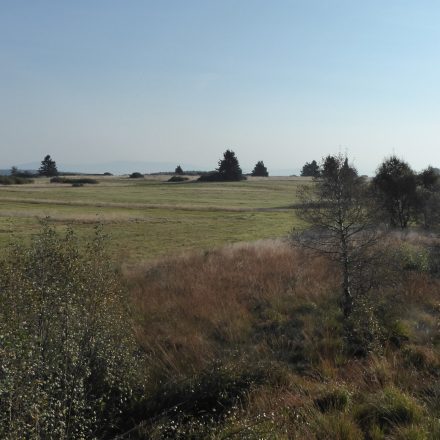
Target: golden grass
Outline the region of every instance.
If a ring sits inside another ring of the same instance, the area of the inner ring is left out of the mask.
[[[207,252],[187,252],[181,256],[164,258],[132,267],[125,267],[123,272],[129,286],[137,319],[136,331],[138,340],[148,357],[149,377],[152,384],[201,373],[215,361],[230,362],[241,358],[250,368],[259,364],[270,365],[268,382],[250,391],[241,411],[241,424],[247,419],[251,425],[262,414],[272,414],[269,420],[290,438],[338,438],[352,440],[369,437],[365,429],[380,433],[382,420],[390,411],[397,421],[383,428],[388,434],[404,432],[405,423],[412,423],[421,430],[427,430],[433,414],[440,410],[440,392],[436,394],[436,383],[440,374],[440,328],[438,324],[440,297],[440,281],[425,273],[410,270],[401,272],[393,283],[385,283],[370,294],[377,304],[377,313],[384,332],[383,348],[364,357],[356,358],[345,351],[338,298],[340,282],[337,268],[326,259],[292,247],[280,240],[267,240],[248,244],[231,245]],[[316,407],[316,399],[325,399],[342,389],[349,397],[343,409],[324,411]],[[411,336],[398,347],[392,342],[391,333],[398,330]],[[364,415],[371,411],[376,414],[368,426],[358,422],[356,414],[362,410]],[[417,418],[400,419],[401,413],[410,415],[413,408],[417,408]],[[394,237],[394,246],[400,246],[408,238]]]

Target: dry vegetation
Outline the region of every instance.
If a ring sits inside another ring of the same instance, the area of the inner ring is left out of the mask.
[[[382,439],[434,439],[440,437],[440,392],[437,381],[440,374],[439,327],[440,282],[434,275],[437,262],[425,246],[433,240],[414,235],[409,237],[394,236],[387,246],[387,269],[380,273],[389,280],[368,293],[369,312],[357,316],[359,329],[365,327],[365,317],[374,320],[376,344],[371,344],[371,334],[360,333],[369,349],[360,355],[353,352],[342,329],[342,315],[338,302],[340,280],[331,264],[327,260],[291,247],[287,243],[270,241],[231,246],[211,252],[188,254],[179,258],[168,258],[125,272],[137,314],[137,338],[147,356],[149,397],[142,403],[143,421],[139,421],[143,438],[169,438]],[[400,276],[392,276],[396,269]]]

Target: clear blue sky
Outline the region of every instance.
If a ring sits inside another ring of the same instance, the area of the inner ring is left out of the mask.
[[[269,169],[296,169],[305,162],[338,151],[347,152],[361,171],[371,173],[383,157],[394,152],[419,169],[429,164],[440,167],[440,1],[406,0],[333,1],[201,0],[118,0],[0,0],[0,167],[40,160],[48,152],[59,163],[80,163],[118,160],[184,162],[213,169],[225,148],[235,149],[243,168],[248,169],[258,160],[264,160]]]

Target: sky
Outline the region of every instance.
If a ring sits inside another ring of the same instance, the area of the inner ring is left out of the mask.
[[[361,173],[372,174],[384,157],[394,154],[406,160],[418,171],[430,164],[440,167],[440,2],[419,0],[328,0],[142,0],[0,0],[0,169],[21,163],[38,162],[47,154],[63,165],[118,161],[186,163],[205,169],[214,169],[225,148],[234,150],[244,170],[250,170],[257,161],[263,160],[269,170],[298,170],[305,162],[338,152],[347,153]]]

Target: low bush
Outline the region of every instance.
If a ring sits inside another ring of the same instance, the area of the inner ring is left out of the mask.
[[[198,178],[198,181],[203,182],[219,182],[228,181],[222,174],[217,171],[213,171],[202,175]],[[238,180],[247,180],[246,176],[242,175],[240,179]]]
[[[129,175],[129,178],[142,178],[145,176],[142,173],[138,172],[134,172]]]
[[[322,412],[327,412],[336,410],[339,411],[343,411],[347,409],[350,401],[350,394],[346,390],[342,389],[337,389],[333,391],[323,395],[315,399],[314,403],[318,408]]]
[[[189,179],[188,177],[178,176],[172,176],[169,180],[168,178],[168,182],[181,182],[188,181]]]
[[[366,400],[355,409],[355,416],[360,426],[367,432],[379,429],[386,433],[391,431],[394,426],[399,425],[408,425],[420,421],[422,414],[422,409],[413,399],[397,389],[390,387],[376,394],[367,396]]]
[[[96,179],[83,177],[79,178],[70,178],[57,176],[50,179],[50,183],[72,184],[72,186],[75,184],[83,184],[81,185],[88,184],[96,184],[100,183]]]
[[[13,176],[0,176],[0,185],[4,185],[23,184],[28,184],[33,183],[33,180],[27,177]]]

